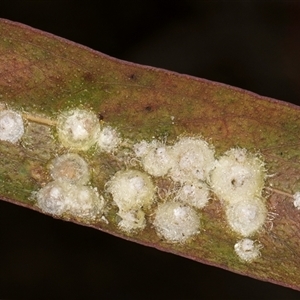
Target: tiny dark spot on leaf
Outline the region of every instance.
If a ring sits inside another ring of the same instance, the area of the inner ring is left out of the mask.
[[[132,80],[136,80],[137,78],[135,74],[134,73],[132,74],[128,77]]]
[[[151,112],[152,111],[152,107],[149,105],[148,104],[145,108],[146,111]]]
[[[104,116],[100,113],[98,113],[98,118],[101,122],[104,118]]]

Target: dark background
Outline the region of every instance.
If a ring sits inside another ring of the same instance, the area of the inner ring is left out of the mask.
[[[298,104],[300,97],[300,1],[170,1],[162,0],[124,1],[120,0],[98,1],[21,1],[0,1],[0,17],[24,23],[80,43],[115,57],[143,64],[160,67],[237,86],[267,96]],[[90,298],[115,299],[299,299],[300,294],[293,290],[252,279],[122,240],[95,230],[53,219],[38,213],[0,201],[0,298],[55,298],[86,299]]]

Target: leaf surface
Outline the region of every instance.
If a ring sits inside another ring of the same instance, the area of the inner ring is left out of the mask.
[[[239,260],[232,248],[239,238],[228,226],[221,202],[215,198],[201,212],[201,233],[187,243],[170,244],[159,237],[151,225],[151,215],[145,230],[127,235],[118,228],[116,210],[112,204],[106,216],[108,223],[101,220],[92,223],[68,217],[61,218],[98,229],[126,239],[259,279],[300,289],[299,234],[300,212],[294,208],[291,195],[300,190],[299,137],[300,120],[299,108],[290,104],[260,96],[253,93],[219,83],[121,61],[55,36],[10,21],[0,20],[0,97],[1,105],[21,112],[27,121],[25,134],[19,144],[0,141],[0,191],[1,199],[39,211],[33,195],[50,180],[49,163],[55,156],[68,152],[58,143],[55,122],[61,112],[76,108],[91,110],[98,114],[101,122],[117,128],[123,139],[138,142],[142,140],[151,141],[154,137],[172,144],[180,135],[201,136],[215,147],[217,156],[233,147],[240,147],[261,155],[269,175],[264,193],[269,213],[268,221],[255,237],[263,246],[261,258],[253,262],[246,263]],[[105,154],[92,150],[82,154],[93,170],[91,184],[109,198],[105,191],[105,184],[117,171],[131,166],[132,162],[117,155]]]

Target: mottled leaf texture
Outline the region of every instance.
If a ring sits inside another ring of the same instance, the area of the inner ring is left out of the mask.
[[[75,217],[60,216],[64,219],[110,233],[119,237],[252,277],[300,290],[300,261],[299,234],[300,211],[294,207],[292,195],[300,190],[299,136],[300,132],[300,112],[298,107],[223,84],[118,60],[63,39],[10,21],[0,20],[0,93],[1,109],[8,108],[22,113],[25,120],[25,133],[20,142],[14,143],[0,141],[0,195],[3,200],[41,212],[36,204],[35,193],[50,181],[49,162],[55,157],[69,151],[59,144],[55,126],[57,117],[64,111],[77,108],[92,111],[98,115],[100,123],[115,127],[124,141],[138,142],[144,140],[150,141],[154,138],[172,144],[181,136],[200,136],[216,148],[216,157],[234,147],[246,148],[250,153],[259,153],[268,174],[263,195],[267,200],[268,217],[263,227],[252,238],[262,245],[261,256],[253,262],[242,262],[233,250],[234,244],[241,238],[228,227],[222,203],[213,194],[209,204],[201,210],[201,231],[194,238],[184,243],[170,243],[157,235],[151,223],[152,215],[150,211],[146,228],[139,232],[124,233],[117,225],[118,219],[115,206],[109,203],[104,218],[93,222],[85,222]],[[105,189],[107,181],[120,169],[139,168],[139,164],[126,155],[126,145],[122,153],[105,153],[92,149],[82,154],[92,170],[91,184],[111,202],[110,196]],[[167,192],[172,188],[160,178],[157,183]]]

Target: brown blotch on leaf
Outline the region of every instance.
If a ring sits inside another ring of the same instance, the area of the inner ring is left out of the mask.
[[[129,77],[130,80],[136,80],[137,78],[136,74],[132,73]]]
[[[33,179],[42,186],[44,185],[50,180],[50,176],[48,172],[46,171],[44,167],[43,167],[38,163],[32,162],[30,168],[30,174]]]
[[[90,72],[86,72],[83,74],[83,78],[85,82],[93,83],[95,80],[95,76]]]

